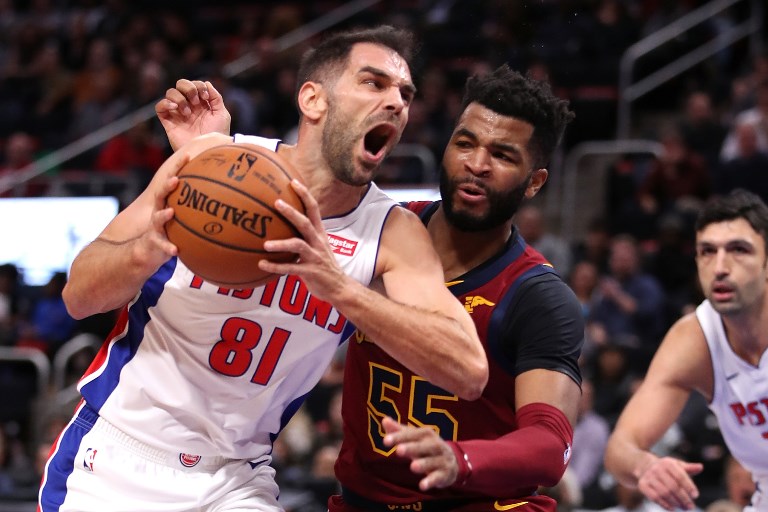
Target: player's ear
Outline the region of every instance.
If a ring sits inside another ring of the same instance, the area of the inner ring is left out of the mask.
[[[538,169],[533,169],[530,180],[525,192],[525,197],[529,199],[535,196],[548,179],[548,170],[545,168]]]
[[[298,106],[301,112],[304,117],[313,121],[317,121],[326,111],[328,106],[327,99],[327,92],[323,85],[319,82],[307,81],[301,87],[298,92],[297,101]]]

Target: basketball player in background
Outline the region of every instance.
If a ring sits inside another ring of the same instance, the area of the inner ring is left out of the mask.
[[[268,285],[248,290],[223,289],[199,279],[176,257],[177,249],[165,236],[164,225],[174,214],[164,201],[179,181],[175,174],[187,160],[207,148],[234,140],[220,132],[191,139],[163,164],[145,191],[110,223],[75,259],[64,295],[68,310],[76,319],[122,307],[117,324],[78,387],[84,399],[54,445],[43,476],[39,503],[41,511],[281,511],[271,461],[272,442],[319,379],[352,324],[364,329],[379,346],[395,354],[436,383],[467,399],[478,398],[487,380],[488,364],[470,317],[444,286],[439,260],[419,219],[393,202],[371,183],[372,175],[397,142],[406,123],[414,89],[408,64],[412,49],[411,34],[388,26],[342,33],[326,39],[302,59],[297,100],[301,113],[298,141],[295,147],[256,137],[235,137],[235,141],[262,145],[279,153],[298,170],[307,185],[292,184],[307,208],[306,216],[278,200],[275,207],[298,228],[301,238],[265,242],[266,250],[296,252],[299,262],[282,264],[260,261],[259,268],[282,276]],[[195,124],[195,114],[185,116],[163,101],[157,107],[170,136]],[[351,255],[333,254],[328,237],[340,237],[358,243]],[[281,305],[295,302],[302,296],[304,308],[325,309],[326,315],[292,314]]]
[[[768,510],[768,405],[768,371],[764,362],[768,341],[768,298],[765,293],[768,276],[768,207],[756,194],[737,189],[728,195],[711,199],[700,213],[696,223],[696,260],[699,280],[705,299],[694,312],[683,317],[670,328],[654,357],[643,383],[624,409],[609,440],[605,458],[606,468],[625,485],[636,487],[646,496],[668,510],[694,508],[699,493],[691,477],[702,471],[703,464],[654,455],[649,450],[678,417],[691,393],[698,392],[705,397],[718,420],[719,426],[731,455],[750,471],[757,486],[747,511]]]
[[[343,491],[329,500],[329,512],[412,510],[431,511],[556,511],[554,499],[536,493],[538,486],[552,486],[559,481],[567,467],[580,394],[581,374],[577,363],[585,330],[578,300],[539,252],[526,244],[513,225],[513,216],[520,204],[536,195],[548,178],[547,166],[572,116],[565,101],[553,96],[548,85],[525,77],[504,65],[488,75],[468,79],[462,110],[443,156],[440,186],[442,201],[409,203],[407,207],[420,215],[440,256],[449,289],[471,314],[489,359],[490,373],[488,384],[479,400],[465,400],[385,352],[364,334],[350,340],[343,384],[343,443],[335,469]]]

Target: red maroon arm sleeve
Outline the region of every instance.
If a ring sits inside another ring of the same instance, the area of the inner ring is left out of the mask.
[[[495,440],[469,440],[449,443],[459,463],[459,475],[452,487],[493,496],[505,496],[511,488],[534,488],[539,486],[552,487],[561,480],[569,461],[573,432],[570,422],[558,408],[542,403],[532,403],[517,410],[518,429]]]

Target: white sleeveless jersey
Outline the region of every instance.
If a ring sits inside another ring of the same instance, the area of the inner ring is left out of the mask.
[[[747,469],[751,472],[758,487],[752,501],[753,510],[768,510],[768,426],[768,355],[763,354],[758,367],[751,365],[735,354],[728,342],[720,316],[706,299],[697,307],[696,314],[704,333],[711,355],[714,377],[714,389],[713,400],[708,406],[716,416],[724,439],[732,455]]]
[[[222,289],[197,277],[175,257],[160,268],[121,313],[118,323],[78,386],[86,402],[105,419],[130,436],[146,444],[166,451],[249,460],[268,459],[275,437],[321,377],[336,350],[352,327],[334,307],[311,296],[302,282],[294,276],[284,276],[264,286],[246,290]],[[346,215],[322,220],[335,256],[345,273],[367,286],[373,278],[383,225],[396,203],[372,184],[358,207]],[[239,137],[236,141],[257,143],[275,150],[278,141]]]

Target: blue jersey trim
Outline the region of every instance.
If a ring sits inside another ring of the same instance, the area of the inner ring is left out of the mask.
[[[102,373],[92,381],[82,386],[81,393],[91,407],[99,411],[112,393],[119,384],[121,370],[131,361],[136,354],[144,336],[144,330],[150,319],[149,309],[157,304],[162,293],[165,285],[175,271],[177,258],[172,258],[161,267],[144,285],[136,302],[129,309],[127,331],[124,337],[116,341],[111,348]]]

